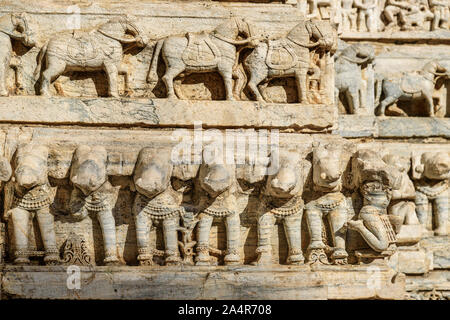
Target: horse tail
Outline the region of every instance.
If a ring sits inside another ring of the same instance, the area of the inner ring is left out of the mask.
[[[158,80],[157,69],[158,62],[161,50],[164,43],[165,39],[160,39],[156,44],[152,59],[151,64],[147,78],[147,83],[151,83],[152,85],[156,84]]]
[[[247,77],[243,64],[239,63],[240,52],[241,52],[243,48],[236,52],[236,61],[234,66],[233,67],[233,76],[236,80],[234,90],[234,96],[239,97],[241,92],[245,87],[247,83],[248,78]]]
[[[47,41],[41,49],[39,53],[37,58],[38,62],[34,72],[34,79],[37,81],[39,78],[41,69],[42,69],[43,60],[46,55],[49,42]]]

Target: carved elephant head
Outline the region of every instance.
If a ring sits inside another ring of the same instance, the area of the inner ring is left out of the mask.
[[[19,146],[17,151],[16,166],[14,176],[16,182],[18,186],[28,189],[47,183],[48,179],[48,156],[49,152],[47,147],[40,145],[38,146],[31,144]]]
[[[203,160],[199,170],[199,182],[202,189],[206,191],[209,195],[214,198],[230,189],[234,185],[235,179],[235,165],[228,165],[223,163],[223,159],[219,156],[214,155],[214,157],[208,156],[208,151],[206,148],[203,152]]]
[[[332,143],[323,144],[319,143],[314,146],[313,153],[313,183],[319,188],[324,188],[328,190],[337,191],[341,190],[343,170],[344,172],[343,163],[341,160],[342,147]]]
[[[134,175],[133,177],[136,190],[150,199],[166,190],[169,186],[173,170],[173,166],[170,160],[170,153],[152,148],[143,148],[140,152],[137,160]]]
[[[70,178],[71,182],[86,195],[90,194],[100,188],[107,180],[107,173],[106,169],[107,163],[107,152],[105,148],[97,146],[88,146],[84,145],[78,147],[75,151],[71,167]]]
[[[450,178],[450,152],[424,152],[421,157],[421,166],[416,167],[416,171],[421,172],[425,178],[431,179],[442,180]]]

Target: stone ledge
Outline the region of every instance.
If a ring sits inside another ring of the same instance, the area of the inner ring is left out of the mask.
[[[270,268],[255,267],[247,266],[225,267],[81,267],[81,290],[69,290],[66,285],[68,275],[65,267],[28,267],[4,266],[2,273],[2,298],[61,299],[206,299],[361,299],[377,298],[382,299],[402,299],[404,295],[405,280],[403,274],[397,274],[391,269],[385,266],[378,266],[380,273],[377,277],[380,281],[378,289],[368,285],[373,277],[373,270],[366,266],[324,266],[312,271],[308,265],[295,267],[281,266]]]
[[[450,42],[450,30],[439,30],[437,31],[416,31],[412,32],[404,31],[378,32],[345,32],[339,37],[343,40],[355,41],[356,40],[360,41],[363,40],[371,41],[392,42],[414,42],[423,41],[427,43],[433,42],[440,43],[446,43]]]
[[[277,104],[271,104],[243,101],[193,101],[183,100],[153,99],[75,98],[66,98],[23,97],[23,96],[0,98],[0,123],[63,125],[97,125],[117,127],[193,127],[194,121],[201,121],[204,127],[225,128],[267,128],[290,129],[300,132],[326,132],[332,130],[337,121],[337,114],[333,106],[319,105]]]
[[[384,138],[415,138],[438,137],[450,138],[450,118],[411,117],[382,117],[353,115],[339,115],[338,120],[338,128],[334,133],[339,134],[345,138],[373,137]]]

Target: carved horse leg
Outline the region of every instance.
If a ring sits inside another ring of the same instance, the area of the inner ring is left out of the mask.
[[[43,73],[43,77],[40,91],[41,95],[49,97],[50,96],[51,96],[49,89],[51,83],[56,80],[65,71],[66,67],[66,62],[60,59],[52,57],[48,57],[47,59],[47,63],[48,67],[47,68]]]
[[[45,254],[44,261],[46,265],[56,265],[59,261],[59,252],[57,248],[56,241],[56,236],[54,226],[54,215],[50,213],[48,206],[37,211],[36,215],[40,230],[40,232],[43,242],[45,250]]]
[[[289,248],[289,252],[287,260],[287,264],[291,264],[296,265],[304,263],[304,259],[301,248],[301,227],[302,213],[297,213],[292,215],[285,218],[283,222],[287,240]]]
[[[15,258],[14,263],[19,265],[26,264],[30,263],[28,255],[28,239],[30,231],[30,224],[31,214],[26,210],[19,208],[15,208],[10,211],[10,215],[12,220],[15,243]]]
[[[434,104],[433,99],[431,91],[429,94],[424,94],[425,101],[427,105],[428,109],[428,114],[430,117],[434,117],[435,116],[434,109]]]
[[[209,240],[210,232],[213,220],[213,217],[209,215],[203,214],[198,223],[197,240],[198,240],[197,247],[196,265],[210,265],[209,246]]]
[[[135,205],[133,209],[135,223],[138,255],[137,259],[140,265],[153,265],[153,251],[148,248],[150,241],[149,233],[153,222],[147,215],[143,210],[137,210]]]
[[[168,64],[166,74],[162,77],[162,79],[165,84],[167,90],[167,94],[168,98],[173,98],[171,99],[177,98],[177,97],[174,90],[174,78],[178,76],[180,74],[185,70],[185,66],[173,65],[175,66],[171,67],[170,68]]]
[[[222,76],[224,82],[226,93],[226,100],[230,101],[235,100],[233,94],[233,89],[232,70],[232,66],[227,65],[219,64],[218,69],[219,74]]]
[[[109,87],[109,94],[110,96],[115,98],[119,98],[118,87],[118,77],[119,71],[117,65],[113,62],[106,62],[105,60],[104,65],[104,69],[107,75]]]
[[[302,103],[307,103],[307,87],[306,83],[307,81],[307,69],[302,68],[295,71],[295,75],[298,93],[299,102]]]

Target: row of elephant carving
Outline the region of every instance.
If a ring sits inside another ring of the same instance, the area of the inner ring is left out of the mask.
[[[193,73],[218,72],[223,77],[227,101],[241,97],[242,90],[247,86],[257,100],[264,101],[259,85],[274,78],[287,77],[295,78],[300,103],[307,103],[308,79],[312,82],[321,80],[320,89],[333,86],[325,81],[332,71],[327,69],[326,65],[315,60],[325,54],[332,53],[337,49],[337,31],[327,22],[300,21],[286,36],[275,39],[269,39],[252,33],[253,28],[249,22],[240,18],[230,18],[210,32],[201,32],[170,36],[156,41],[153,57],[150,62],[147,81],[153,89],[159,80],[157,72],[158,61],[161,55],[167,68],[162,78],[169,98],[178,98],[174,88],[174,77]],[[124,74],[126,91],[130,91],[130,79],[129,68],[122,63],[125,45],[129,49],[134,47],[143,48],[148,45],[148,40],[139,27],[128,18],[115,18],[89,31],[73,30],[58,33],[50,37],[40,49],[34,74],[35,82],[40,83],[40,95],[51,96],[50,85],[63,73],[71,71],[105,71],[109,87],[108,96],[119,97],[118,82],[118,74]],[[2,49],[0,63],[0,96],[7,96],[6,71],[11,62],[12,50],[10,38],[22,41],[26,47],[37,46],[36,36],[29,24],[26,14],[12,14],[3,16],[0,20],[0,38],[5,45]],[[244,58],[243,64],[239,64],[240,54],[246,47],[254,50]]]
[[[435,235],[447,235],[449,203],[450,154],[446,152],[424,152],[414,170],[415,184],[408,175],[412,160],[390,153],[382,159],[376,152],[365,150],[357,151],[346,164],[341,159],[342,148],[332,143],[317,143],[314,148],[312,157],[312,178],[316,198],[304,204],[303,198],[304,187],[311,165],[298,151],[284,151],[271,153],[271,164],[276,163],[275,169],[268,171],[267,164],[248,164],[241,166],[224,164],[219,156],[205,158],[208,151],[203,151],[203,161],[200,165],[174,164],[170,161],[170,153],[155,148],[144,148],[139,153],[132,178],[131,189],[136,192],[132,211],[136,229],[138,260],[141,265],[152,265],[154,255],[163,256],[167,265],[186,263],[198,265],[210,265],[210,255],[219,251],[210,245],[210,234],[213,221],[222,221],[226,228],[226,250],[221,253],[225,264],[241,264],[240,213],[237,206],[237,199],[244,190],[250,190],[257,200],[257,258],[254,265],[272,264],[272,230],[277,221],[283,224],[288,246],[287,264],[301,264],[305,262],[301,244],[302,218],[304,214],[310,237],[306,261],[328,263],[328,256],[334,264],[347,264],[347,229],[355,230],[366,243],[369,256],[387,256],[395,251],[396,237],[403,225],[426,225],[429,204],[433,204],[436,221]],[[9,181],[13,195],[4,215],[12,234],[15,264],[28,264],[33,253],[29,249],[30,220],[36,218],[44,247],[44,263],[50,265],[60,263],[59,250],[56,245],[55,218],[50,206],[54,200],[55,192],[48,180],[48,161],[49,151],[46,146],[29,144],[19,146],[12,167],[6,159],[1,159],[1,180]],[[116,237],[116,227],[113,209],[118,197],[118,189],[110,183],[106,169],[108,156],[105,148],[82,145],[75,150],[70,171],[70,181],[73,187],[69,205],[72,218],[82,220],[90,215],[97,218],[102,232],[105,264],[119,264]],[[163,233],[164,251],[156,250],[156,244],[150,241],[151,227],[160,227]],[[358,214],[353,214],[348,192],[360,193],[362,206]],[[332,239],[326,242],[323,235],[324,221],[328,221]],[[180,242],[179,231],[183,232]]]

